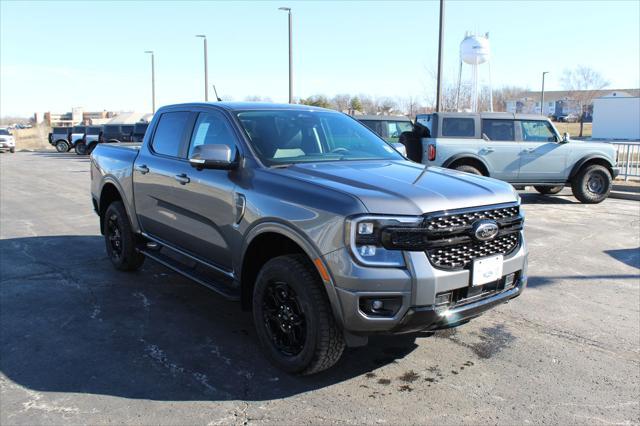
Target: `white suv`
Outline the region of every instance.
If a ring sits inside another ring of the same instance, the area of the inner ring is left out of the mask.
[[[11,132],[10,132],[8,128],[0,128],[0,151],[9,151],[13,154],[15,151],[15,139]]]

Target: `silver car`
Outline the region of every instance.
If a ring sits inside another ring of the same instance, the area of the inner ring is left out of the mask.
[[[541,194],[556,194],[566,185],[570,185],[576,198],[584,203],[598,203],[607,198],[611,188],[612,180],[619,173],[615,166],[615,149],[611,144],[570,140],[568,133],[561,136],[551,122],[543,116],[502,113],[464,113],[445,112],[417,116],[416,125],[412,137],[401,140],[406,146],[409,153],[418,152],[410,159],[431,166],[439,166],[499,179],[517,186],[533,185]],[[419,149],[410,149],[417,144]]]

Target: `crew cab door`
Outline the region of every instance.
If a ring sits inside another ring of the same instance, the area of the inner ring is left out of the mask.
[[[491,177],[511,182],[518,180],[518,173],[520,162],[520,155],[521,147],[515,136],[515,129],[514,120],[510,119],[482,119],[480,148],[478,154],[485,162],[488,166]]]
[[[570,144],[560,142],[559,137],[549,122],[545,120],[516,120],[518,138],[522,149],[521,154],[519,177],[520,182],[558,182],[565,181],[568,177],[569,172],[567,162],[571,149]]]

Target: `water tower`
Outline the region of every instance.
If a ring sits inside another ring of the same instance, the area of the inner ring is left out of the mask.
[[[460,110],[460,91],[462,84],[463,64],[470,65],[470,83],[471,103],[470,107],[472,112],[478,112],[478,98],[480,93],[479,80],[479,65],[487,63],[488,77],[488,82],[490,111],[493,110],[492,90],[491,83],[490,52],[489,34],[477,35],[467,32],[463,40],[460,45],[460,57],[459,74],[456,101],[456,108]]]

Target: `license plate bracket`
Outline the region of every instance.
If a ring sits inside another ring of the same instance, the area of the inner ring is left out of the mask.
[[[499,280],[502,276],[503,272],[503,255],[496,255],[494,256],[486,257],[474,260],[472,267],[472,285],[473,287],[482,285]]]

